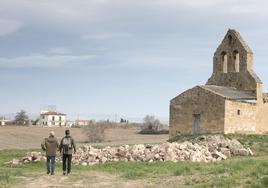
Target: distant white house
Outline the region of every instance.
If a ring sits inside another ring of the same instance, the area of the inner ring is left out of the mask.
[[[39,125],[44,126],[65,126],[66,124],[66,114],[60,113],[61,112],[51,111],[42,111],[40,114],[40,116]]]
[[[8,120],[3,117],[0,117],[0,126],[3,126],[11,122],[12,122],[12,120]]]
[[[6,121],[2,119],[0,119],[0,125],[3,126],[6,124]]]

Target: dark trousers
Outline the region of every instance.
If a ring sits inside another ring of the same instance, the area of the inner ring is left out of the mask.
[[[72,155],[68,154],[63,154],[63,172],[66,172],[66,165],[67,167],[67,173],[70,173],[71,171],[71,165]]]
[[[47,156],[46,167],[47,165],[47,172],[48,172],[51,173],[49,172],[54,173],[55,165],[55,156]]]

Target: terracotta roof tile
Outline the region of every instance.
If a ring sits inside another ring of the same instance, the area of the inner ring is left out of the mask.
[[[61,113],[53,111],[50,111],[46,112],[40,114],[42,115],[59,115],[66,116],[66,114]]]

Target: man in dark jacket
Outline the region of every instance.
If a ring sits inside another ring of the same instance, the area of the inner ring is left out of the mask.
[[[52,130],[49,134],[49,137],[44,139],[44,140],[41,144],[42,149],[45,151],[46,151],[46,155],[47,159],[46,163],[47,169],[47,174],[49,174],[54,175],[55,163],[56,152],[59,147],[59,144],[57,138],[56,139],[55,134]]]
[[[71,170],[71,166],[72,154],[75,153],[76,153],[76,147],[74,139],[70,136],[70,130],[66,130],[65,133],[65,137],[62,138],[60,145],[60,152],[62,153],[63,169],[63,175],[66,175],[66,165],[67,167],[67,175],[70,174]]]

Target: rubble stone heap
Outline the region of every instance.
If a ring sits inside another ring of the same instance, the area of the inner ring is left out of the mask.
[[[207,162],[211,162],[223,160],[235,156],[248,156],[253,154],[250,148],[245,148],[238,140],[234,139],[228,139],[221,135],[211,135],[207,136],[200,136],[190,141],[167,143],[152,145],[146,144],[128,145],[124,145],[117,147],[112,147],[108,146],[102,149],[97,149],[89,145],[84,145],[77,149],[77,153],[73,155],[73,163],[85,166],[108,162],[117,161],[146,161],[150,162],[157,161],[171,161],[175,162],[180,161]],[[38,152],[31,152],[26,156],[20,159],[15,159],[10,163],[17,164],[42,161],[46,159],[44,153]],[[61,158],[59,155],[56,160],[57,162],[61,162]]]

